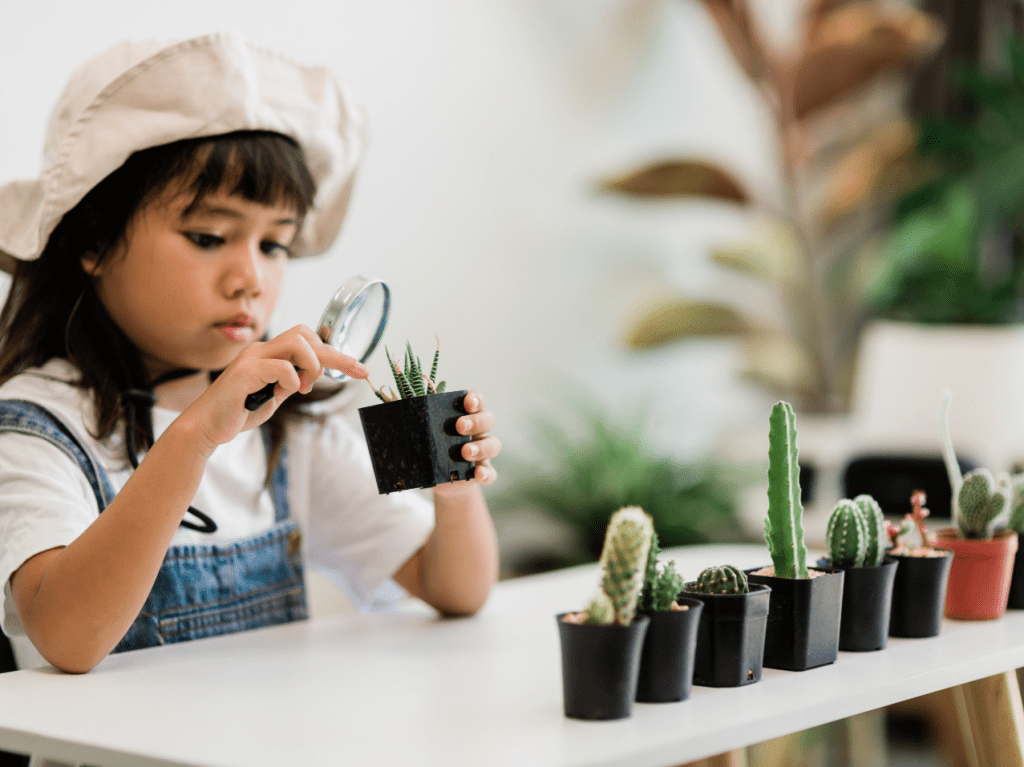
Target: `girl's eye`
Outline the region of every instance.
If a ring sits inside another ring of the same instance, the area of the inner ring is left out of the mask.
[[[199,248],[207,250],[212,249],[224,243],[224,239],[215,235],[205,233],[193,232],[186,232],[185,236]]]
[[[290,249],[285,245],[281,243],[273,241],[263,241],[260,245],[261,251],[266,255],[270,257],[275,257],[279,255],[283,255],[287,257],[291,255]]]

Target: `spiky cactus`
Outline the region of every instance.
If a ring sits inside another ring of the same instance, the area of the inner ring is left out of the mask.
[[[676,570],[674,561],[670,561],[658,569],[657,557],[661,550],[657,533],[654,530],[646,569],[643,588],[639,604],[640,608],[645,610],[666,611],[671,609],[672,604],[683,587],[683,578]]]
[[[882,564],[885,554],[886,530],[886,524],[883,512],[880,506],[872,496],[863,493],[853,499],[864,519],[866,527],[867,543],[864,560],[864,566],[877,566]]]
[[[1008,477],[1003,477],[997,483],[989,469],[980,468],[972,471],[965,475],[957,498],[959,509],[959,529],[964,538],[991,538],[991,524],[1005,509],[1009,498]]]
[[[747,593],[749,589],[747,577],[743,571],[733,565],[724,565],[706,568],[698,576],[696,581],[687,585],[688,589],[697,593],[714,594],[736,594]]]
[[[826,530],[826,541],[831,560],[835,565],[859,567],[864,564],[867,547],[867,526],[858,504],[848,499],[842,499],[835,505]]]
[[[765,536],[775,569],[775,576],[790,578],[807,578],[806,553],[802,523],[802,507],[800,497],[798,454],[796,442],[795,416],[791,404],[779,401],[772,409],[769,426],[768,510],[765,520]]]
[[[649,516],[641,508],[633,506],[618,510],[610,517],[600,561],[602,573],[600,594],[586,607],[586,623],[629,625],[633,620],[647,569],[648,558],[653,536],[653,525]]]
[[[414,355],[411,345],[407,342],[405,355],[402,364],[405,369],[393,360],[385,345],[385,352],[389,367],[394,377],[397,389],[397,394],[393,391],[385,392],[385,385],[377,389],[370,384],[375,394],[381,401],[387,402],[402,398],[409,398],[423,396],[429,393],[440,393],[445,390],[446,382],[436,383],[437,371],[439,356],[439,341],[433,360],[429,375],[424,373],[419,358]]]

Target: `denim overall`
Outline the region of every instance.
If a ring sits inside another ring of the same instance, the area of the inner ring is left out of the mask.
[[[286,456],[283,452],[269,485],[275,507],[275,525],[267,531],[250,538],[214,544],[170,546],[146,603],[113,653],[258,628],[307,618],[307,610],[301,553],[301,536],[296,522],[290,518],[287,497]],[[0,400],[0,432],[18,432],[42,437],[62,450],[83,469],[102,512],[115,495],[105,471],[93,460],[70,431],[56,416],[37,404],[19,400]],[[262,430],[265,445],[269,448],[269,434]]]

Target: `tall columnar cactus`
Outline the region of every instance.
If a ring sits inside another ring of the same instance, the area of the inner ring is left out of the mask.
[[[724,565],[715,567],[709,567],[702,571],[694,583],[688,584],[689,589],[698,593],[715,594],[737,594],[749,592],[748,579],[743,571],[731,565]]]
[[[802,523],[802,508],[800,496],[798,453],[796,442],[795,416],[791,404],[779,401],[772,409],[769,428],[768,510],[765,522],[765,536],[774,565],[776,576],[790,578],[807,578],[806,553]]]
[[[884,515],[880,506],[872,496],[863,493],[853,499],[864,519],[866,527],[867,543],[864,560],[864,566],[877,566],[882,564],[885,555],[886,535],[886,527]]]
[[[653,525],[649,516],[637,506],[620,509],[612,515],[608,525],[600,562],[602,570],[601,589],[585,610],[587,623],[595,623],[629,625],[633,620],[647,569],[648,558],[653,536]]]
[[[831,561],[836,565],[858,567],[864,565],[868,539],[867,526],[863,515],[857,503],[848,499],[842,499],[835,505],[826,530],[826,540]]]
[[[957,498],[959,509],[959,529],[964,538],[991,538],[991,523],[1005,510],[1010,495],[1008,477],[1003,477],[997,483],[989,469],[980,468],[972,471],[965,475]]]

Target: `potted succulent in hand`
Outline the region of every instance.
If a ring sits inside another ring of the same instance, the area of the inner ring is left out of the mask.
[[[373,390],[383,404],[359,408],[359,414],[369,449],[379,493],[384,494],[414,488],[431,487],[443,483],[472,479],[475,464],[462,458],[461,447],[472,438],[458,434],[454,426],[458,417],[467,413],[462,403],[467,391],[445,392],[445,382],[436,383],[439,347],[435,353],[429,375],[424,374],[421,363],[407,342],[403,370],[385,349],[390,369],[394,375],[397,393],[383,386]]]
[[[649,620],[642,651],[636,701],[652,703],[681,701],[689,697],[692,687],[697,631],[703,606],[700,600],[681,596],[683,580],[676,570],[674,561],[669,561],[658,568],[657,556],[661,552],[656,531],[652,540],[638,612]]]
[[[764,655],[764,666],[789,670],[804,670],[833,662],[837,659],[844,572],[833,568],[807,568],[802,521],[795,416],[790,403],[780,402],[774,406],[770,417],[769,440],[768,509],[765,521],[766,540],[774,565],[748,572],[749,582],[768,585],[771,589]]]
[[[979,468],[962,475],[954,453],[948,427],[948,410],[950,398],[948,392],[944,399],[940,424],[944,458],[953,496],[952,510],[955,527],[939,529],[935,546],[954,553],[947,587],[945,617],[973,620],[986,620],[1000,617],[1006,609],[1018,540],[1016,533],[1005,529],[993,531],[993,524],[1007,509],[1011,494],[1009,474],[1003,473],[997,478],[987,469]]]
[[[714,687],[742,686],[759,681],[762,674],[766,627],[771,589],[763,585],[749,585],[746,573],[731,565],[706,568],[695,581],[684,585],[685,595],[703,602],[704,607],[700,615],[693,680],[695,684]]]
[[[884,648],[888,634],[894,581],[897,569],[897,561],[885,555],[886,530],[884,516],[879,504],[869,495],[860,495],[852,500],[842,499],[835,505],[827,527],[826,536],[830,566],[844,571],[839,641],[839,649],[846,651],[872,651]]]
[[[618,719],[630,716],[636,694],[643,639],[650,621],[647,616],[635,614],[644,581],[653,532],[652,520],[638,507],[626,507],[615,512],[609,522],[600,562],[601,578],[599,591],[582,612],[558,614],[562,668],[564,712],[567,717],[592,720]]]
[[[889,630],[889,636],[915,638],[937,636],[940,630],[950,567],[953,556],[952,552],[934,548],[924,521],[930,512],[924,506],[927,497],[923,491],[915,491],[911,498],[912,511],[899,526],[887,522],[887,534],[892,544],[887,554],[899,563],[895,574]],[[899,539],[916,526],[922,543],[914,547]]]

